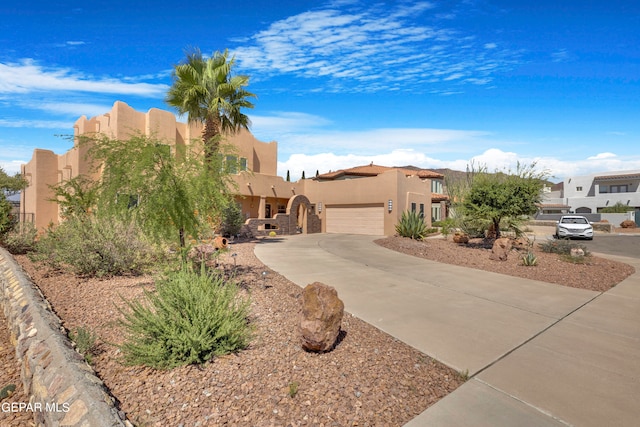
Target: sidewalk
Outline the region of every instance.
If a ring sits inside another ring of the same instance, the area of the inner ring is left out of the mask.
[[[592,426],[637,424],[640,412],[636,407],[640,393],[640,276],[636,274],[605,294],[506,276],[437,263],[392,252],[371,243],[376,237],[327,234],[288,237],[278,242],[266,242],[256,246],[256,254],[263,262],[301,286],[317,280],[334,286],[345,303],[346,310],[459,371],[468,371],[471,379],[457,390],[410,422],[409,426],[448,426],[577,425]]]

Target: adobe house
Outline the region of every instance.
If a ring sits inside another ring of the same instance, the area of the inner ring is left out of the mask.
[[[432,218],[439,219],[440,205],[447,198],[441,194],[443,176],[430,171],[413,168],[390,168],[372,165],[324,174],[316,178],[289,182],[277,175],[277,142],[260,142],[249,131],[242,131],[224,141],[234,147],[236,153],[227,156],[226,161],[233,165],[236,197],[246,219],[245,231],[255,235],[266,235],[272,231],[278,234],[313,233],[317,232],[392,235],[403,211],[411,209],[423,212],[429,225]],[[86,158],[86,147],[75,146],[60,156],[49,150],[35,149],[31,160],[22,167],[22,174],[30,184],[21,194],[21,217],[32,217],[37,228],[42,229],[61,220],[58,203],[50,200],[53,196],[50,186],[83,174],[97,179],[90,163]],[[191,140],[201,138],[201,125],[180,123],[172,112],[153,108],[145,113],[136,111],[125,103],[117,101],[108,113],[88,119],[83,115],[74,124],[74,136],[95,133],[103,133],[113,138],[124,139],[138,133],[156,137],[174,146],[188,144]]]

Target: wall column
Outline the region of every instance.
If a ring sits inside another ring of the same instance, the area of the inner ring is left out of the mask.
[[[265,219],[266,215],[266,196],[260,196],[260,200],[258,214],[258,218],[261,219]]]

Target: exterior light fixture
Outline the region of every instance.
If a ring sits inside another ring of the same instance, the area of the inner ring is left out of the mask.
[[[390,198],[388,201],[388,211],[391,212],[392,212],[393,206],[393,202]]]
[[[323,206],[322,202],[319,202],[318,205],[318,212],[321,213],[323,208]]]

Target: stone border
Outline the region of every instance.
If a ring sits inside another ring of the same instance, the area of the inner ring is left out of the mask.
[[[5,249],[0,248],[0,279],[1,289],[0,300],[10,331],[10,338],[21,364],[21,376],[24,389],[30,397],[29,402],[15,402],[24,406],[20,410],[33,412],[35,425],[58,426],[126,427],[131,425],[115,407],[113,397],[109,395],[104,385],[80,354],[73,349],[59,318],[54,314],[49,304],[39,290],[25,274],[12,257]]]

